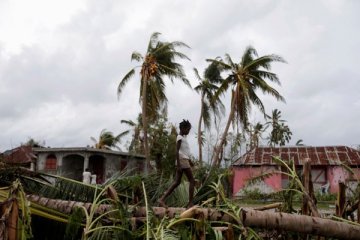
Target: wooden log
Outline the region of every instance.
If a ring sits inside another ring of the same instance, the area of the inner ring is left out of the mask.
[[[336,206],[336,216],[340,217],[344,217],[345,210],[346,198],[346,186],[343,182],[339,182],[339,189]]]
[[[281,230],[301,233],[306,234],[310,234],[339,239],[347,239],[354,240],[360,238],[360,227],[353,225],[341,222],[315,217],[301,215],[282,213],[265,212],[252,210],[241,210],[241,216],[244,226],[251,227],[263,228],[268,229],[276,229]]]
[[[311,165],[309,159],[305,159],[305,162],[303,166],[303,183],[304,189],[307,193],[311,192],[309,191],[310,187],[310,181]],[[303,197],[302,208],[301,210],[303,215],[309,215],[310,213],[310,211],[307,197],[304,195]]]
[[[309,210],[311,211],[312,215],[316,217],[320,217],[320,215],[317,209],[316,204],[317,202],[315,196],[311,179],[311,166],[310,159],[306,158],[304,165],[304,178],[303,183],[304,187],[303,194],[303,200],[302,213],[305,215],[309,215]]]
[[[360,223],[360,202],[358,205],[357,218],[358,223]]]
[[[7,228],[8,236],[8,240],[16,240],[18,239],[17,234],[18,228],[19,210],[18,202],[17,199],[14,199],[11,206],[11,211],[8,219]]]

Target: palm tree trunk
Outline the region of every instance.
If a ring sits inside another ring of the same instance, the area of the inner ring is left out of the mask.
[[[142,122],[143,126],[144,148],[144,152],[146,160],[145,167],[145,174],[147,175],[149,171],[150,161],[150,156],[148,147],[147,128],[148,130],[147,111],[147,88],[148,80],[149,80],[147,76],[144,76],[143,80],[142,99]]]
[[[215,148],[215,149],[212,160],[212,166],[220,167],[221,159],[220,157],[222,150],[223,147],[225,143],[229,128],[234,117],[235,110],[234,106],[235,102],[235,98],[233,97],[232,96],[231,108],[228,119],[227,123],[222,136],[219,143]]]
[[[12,202],[11,209],[12,207],[11,212],[8,221],[8,240],[17,240],[17,230],[19,225],[18,223],[19,213],[19,209],[18,202],[16,199]]]
[[[322,218],[300,215],[283,213],[269,212],[265,212],[253,210],[242,210],[241,215],[244,226],[253,227],[263,228],[268,229],[278,229],[293,232],[323,236],[338,239],[359,239],[360,233],[360,227],[354,225]]]
[[[3,202],[0,202],[0,216],[2,220],[0,226],[0,239],[15,240],[17,240],[17,228],[18,230],[19,207],[18,202],[16,198],[11,198]]]
[[[202,93],[201,100],[201,110],[199,119],[198,128],[198,139],[199,155],[199,161],[201,167],[202,165],[202,140],[201,127],[203,115],[204,109],[203,110],[204,106],[204,93]]]
[[[265,229],[275,229],[306,234],[310,234],[340,239],[359,239],[360,233],[360,227],[355,225],[337,221],[315,217],[293,214],[252,210],[246,209],[242,209],[236,219],[220,210],[216,209],[194,207],[189,209],[181,208],[173,208],[153,207],[152,210],[155,216],[159,218],[167,217],[174,218],[180,215],[180,218],[195,218],[198,216],[210,221],[222,221],[230,223],[239,224],[248,227],[253,227]],[[91,207],[91,203],[87,203],[52,199],[45,198],[34,195],[28,195],[27,199],[33,203],[56,210],[65,214],[69,214],[77,207],[84,206],[88,211]],[[146,217],[147,211],[146,207],[135,207],[131,213],[132,217],[139,218]],[[113,205],[101,205],[95,210],[99,214],[103,213],[112,209]]]

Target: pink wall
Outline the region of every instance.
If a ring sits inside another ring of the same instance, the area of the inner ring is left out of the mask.
[[[354,176],[350,176],[350,173],[342,167],[338,166],[332,166],[327,169],[327,178],[330,183],[329,193],[337,193],[339,189],[338,185],[340,181],[346,183],[346,180],[352,179],[356,179],[356,178],[360,179],[360,170],[358,169],[353,168],[352,170],[353,170],[355,174]]]
[[[233,195],[235,196],[246,184],[248,180],[265,173],[277,170],[276,166],[264,166],[254,167],[248,166],[246,167],[233,167]],[[339,182],[345,182],[350,179],[360,179],[360,169],[353,168],[352,170],[356,173],[354,176],[350,176],[349,172],[342,167],[338,166],[329,166],[326,171],[327,176],[327,180],[328,180],[330,184],[329,193],[338,193],[338,186]],[[275,191],[282,190],[282,180],[280,174],[275,174],[270,177],[266,178],[264,181],[266,185],[270,187]]]
[[[261,166],[257,167],[247,167],[243,168],[239,167],[233,167],[233,195],[234,195],[245,186],[248,180],[265,173],[271,172],[276,170],[278,169],[274,166]],[[264,180],[265,184],[270,187],[275,191],[281,190],[281,175],[279,174],[274,174]]]

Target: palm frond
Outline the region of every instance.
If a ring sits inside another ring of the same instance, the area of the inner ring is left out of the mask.
[[[197,69],[195,68],[193,68],[196,78],[200,81],[202,80]]]
[[[130,70],[124,77],[119,84],[117,90],[118,96],[120,96],[122,92],[123,89],[127,83],[135,73],[135,68],[134,68]]]
[[[161,33],[157,32],[153,32],[151,36],[148,44],[147,52],[151,52],[151,51],[156,45],[158,42],[158,38],[160,34],[161,36]]]
[[[134,127],[132,126],[136,126],[136,123],[134,121],[130,120],[121,120],[120,122],[128,125]]]
[[[262,79],[268,79],[273,82],[278,83],[276,84],[281,85],[281,81],[280,83],[279,79],[275,73],[264,71],[258,70],[254,70],[256,71],[252,71],[252,75],[257,76],[257,78]]]
[[[279,62],[286,63],[286,61],[280,56],[273,54],[271,55],[266,55],[251,61],[252,62],[248,62],[245,66],[244,64],[244,69],[251,69],[249,68],[255,69],[253,68],[258,69],[259,66],[262,67],[267,70],[270,70],[271,66],[270,64],[273,62]]]
[[[245,65],[246,66],[253,61],[254,57],[257,57],[258,55],[256,49],[251,46],[248,46],[245,50],[241,60],[241,64],[245,69]]]
[[[93,198],[95,192],[100,190],[103,188],[96,187],[93,185],[85,184],[81,182],[67,178],[59,176],[48,174],[43,174],[46,176],[55,184],[51,185],[43,185],[39,192],[39,195],[49,198],[67,200],[73,201],[92,202]]]
[[[205,60],[212,63],[216,63],[217,64],[224,69],[227,70],[231,69],[231,65],[224,63],[222,60],[218,59],[207,59]]]
[[[134,51],[131,56],[131,59],[132,61],[135,60],[139,62],[143,60],[143,56],[139,53],[135,51]]]

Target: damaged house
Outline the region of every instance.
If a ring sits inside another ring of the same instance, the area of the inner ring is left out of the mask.
[[[59,175],[76,180],[81,181],[83,172],[87,167],[95,174],[97,175],[97,183],[102,183],[111,177],[115,173],[126,168],[130,169],[134,169],[138,172],[144,172],[145,160],[143,155],[132,154],[123,152],[85,147],[50,148],[23,146],[10,150],[5,151],[2,155],[4,162],[9,163],[18,164],[36,171]]]
[[[278,157],[286,162],[293,160],[297,169],[298,173],[302,173],[302,167],[307,158],[311,163],[312,169],[311,171],[312,179],[315,191],[320,190],[324,192],[334,193],[338,192],[338,182],[344,182],[351,188],[356,188],[360,175],[360,151],[346,146],[322,146],[318,147],[302,146],[294,147],[258,147],[251,150],[242,156],[232,164],[233,178],[233,195],[237,196],[241,195],[241,190],[247,187],[251,189],[257,188],[264,193],[269,193],[277,191],[287,187],[288,181],[288,177],[283,174],[275,174],[257,183],[250,186],[247,185],[248,180],[268,172],[281,171],[285,171],[271,158],[274,156]],[[344,164],[351,168],[354,174],[344,168]]]

